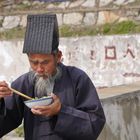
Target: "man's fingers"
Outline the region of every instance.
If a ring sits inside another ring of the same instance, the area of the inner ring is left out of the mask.
[[[54,100],[58,98],[54,93],[51,93],[51,97],[52,96]]]
[[[33,108],[31,110],[33,114],[37,115],[48,116],[50,115],[50,111],[48,110],[37,110]]]
[[[0,98],[2,98],[7,97],[13,95],[11,94],[0,94]]]
[[[50,108],[50,106],[34,106],[33,109],[38,110],[49,110]]]
[[[54,102],[52,104],[45,106],[34,106],[31,110],[33,113],[34,114],[46,116],[51,116],[55,115],[59,113],[61,107],[61,103],[59,99],[60,98],[55,95],[56,94],[51,94],[51,95],[53,98]]]
[[[1,92],[0,90],[0,95],[11,95],[13,93],[8,91],[4,92]]]
[[[32,108],[31,110],[33,114],[40,115],[42,114],[41,111],[37,110]]]
[[[0,86],[8,87],[8,85],[5,81],[1,81],[3,82],[0,82]]]
[[[12,91],[8,88],[8,84],[4,81],[1,81],[0,84],[0,98],[6,97],[12,95]]]
[[[9,89],[5,87],[0,87],[0,95],[11,95],[12,93],[13,92]]]
[[[0,91],[2,92],[11,91],[8,87],[0,87]]]

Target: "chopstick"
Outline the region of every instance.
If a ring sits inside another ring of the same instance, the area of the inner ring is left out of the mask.
[[[19,95],[29,100],[35,99],[33,98],[32,98],[16,90],[10,87],[9,88],[10,90]]]

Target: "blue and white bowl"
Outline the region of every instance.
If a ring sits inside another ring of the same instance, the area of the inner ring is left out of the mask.
[[[32,108],[34,106],[42,106],[49,105],[53,102],[53,98],[50,96],[46,96],[48,97],[45,97],[37,99],[30,100],[24,101],[24,103],[27,107]]]

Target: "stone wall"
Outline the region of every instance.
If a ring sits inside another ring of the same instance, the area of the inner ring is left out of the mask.
[[[140,81],[140,40],[140,35],[123,35],[121,36],[117,35],[112,36],[100,36],[90,37],[64,38],[60,38],[60,48],[63,52],[63,56],[62,61],[67,65],[73,65],[78,67],[82,69],[87,73],[94,83],[96,87],[109,87],[118,85],[122,85],[135,82],[136,81]],[[29,66],[26,55],[22,53],[23,40],[13,40],[9,41],[0,41],[0,46],[1,50],[0,55],[0,79],[6,79],[9,81],[12,79],[14,79],[23,73],[29,71]]]
[[[136,22],[140,22],[140,10],[139,12],[140,6],[140,2],[137,0],[76,0],[63,2],[53,3],[48,3],[36,1],[30,2],[26,0],[24,0],[20,5],[12,4],[1,4],[0,17],[0,31],[4,31],[4,30],[13,28],[21,26],[21,27],[25,27],[26,25],[26,18],[27,14],[32,14],[41,13],[52,12],[57,13],[58,21],[60,26],[63,25],[75,25],[79,26],[80,25],[84,26],[95,25],[99,25],[107,23],[111,23],[120,22],[126,20],[132,20]]]
[[[106,124],[101,134],[98,139],[99,140],[140,140],[140,132],[139,134],[140,126],[140,90],[136,90],[138,91],[128,92],[124,94],[120,93],[118,94],[120,95],[102,99],[102,102],[106,118]],[[140,84],[139,82],[139,86],[140,88]],[[131,86],[133,85],[129,85],[127,86]],[[112,89],[111,89],[109,90],[114,90]],[[119,90],[119,87],[118,88]],[[125,90],[125,87],[124,88]]]

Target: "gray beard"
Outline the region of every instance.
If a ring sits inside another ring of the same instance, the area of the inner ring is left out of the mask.
[[[42,78],[44,77],[36,76],[35,89],[36,96],[39,98],[41,98],[41,97],[50,95],[53,91],[54,84],[54,80],[50,80],[52,79],[49,77],[46,79]]]
[[[57,66],[57,71],[55,75],[53,76],[49,76],[51,75],[46,74],[47,78],[42,77],[44,76],[39,76],[38,74],[33,71],[30,71],[29,78],[30,82],[33,82],[35,84],[34,93],[35,91],[35,96],[39,98],[41,98],[41,97],[50,95],[53,91],[54,86],[55,82],[55,80],[61,77],[62,73],[62,72],[61,68],[58,68]]]

